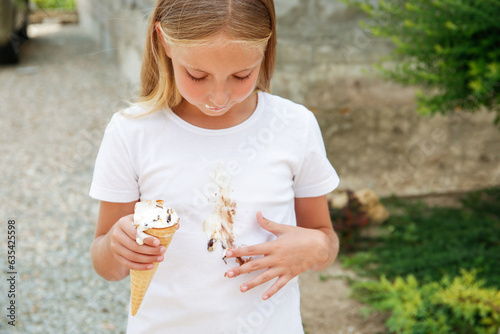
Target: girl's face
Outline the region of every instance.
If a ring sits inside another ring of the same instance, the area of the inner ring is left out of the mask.
[[[254,112],[256,104],[256,94],[253,94],[260,71],[261,64],[263,60],[264,44],[261,48],[252,47],[239,43],[225,43],[226,37],[220,35],[213,38],[213,42],[208,46],[191,46],[187,47],[175,46],[165,46],[165,50],[173,64],[176,84],[180,93],[187,103],[182,105],[182,111],[176,111],[180,116],[197,117],[201,122],[204,118],[207,122],[213,116],[226,116],[217,119],[221,120],[227,118],[235,120],[248,117]],[[189,111],[189,115],[185,114]]]

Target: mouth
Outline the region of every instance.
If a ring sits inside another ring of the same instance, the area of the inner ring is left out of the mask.
[[[214,112],[221,112],[227,108],[227,106],[219,107],[213,107],[209,105],[205,105],[205,109],[206,108],[211,111]]]

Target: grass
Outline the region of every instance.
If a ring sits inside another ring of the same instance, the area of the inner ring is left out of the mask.
[[[484,280],[488,286],[500,289],[500,188],[493,188],[470,193],[462,198],[462,208],[448,208],[430,207],[423,203],[393,198],[384,201],[392,215],[390,219],[379,228],[383,231],[379,237],[362,240],[353,252],[340,258],[344,266],[352,268],[363,274],[376,277],[384,275],[389,279],[412,274],[422,283],[438,281],[444,276],[455,277],[459,275],[461,269],[476,270],[478,278]]]

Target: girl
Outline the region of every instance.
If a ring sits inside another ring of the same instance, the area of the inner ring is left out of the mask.
[[[98,154],[90,195],[101,202],[92,254],[93,264],[97,273],[108,280],[124,280],[130,269],[141,270],[151,269],[153,262],[161,262],[136,317],[129,316],[128,333],[273,333],[303,333],[300,314],[297,275],[309,269],[322,270],[335,260],[338,250],[338,240],[332,228],[325,195],[338,185],[339,178],[327,159],[319,127],[312,113],[303,107],[268,93],[275,63],[276,33],[274,4],[272,0],[159,0],[150,21],[142,71],[142,86],[138,103],[113,116],[107,128]],[[162,199],[179,214],[181,225],[167,251],[151,236],[142,246],[135,243],[136,231],[132,225],[135,202],[147,199]],[[213,223],[225,223],[229,239],[212,239]]]

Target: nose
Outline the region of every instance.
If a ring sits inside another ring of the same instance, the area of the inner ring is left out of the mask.
[[[209,97],[210,103],[215,107],[224,107],[227,103],[229,99],[229,91],[225,85],[221,84],[223,85],[217,85],[212,91]]]

